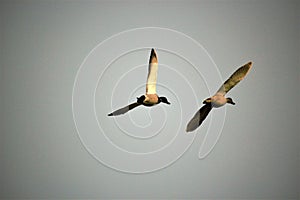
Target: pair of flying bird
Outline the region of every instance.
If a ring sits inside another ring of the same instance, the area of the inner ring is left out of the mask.
[[[206,104],[200,108],[189,122],[186,127],[186,131],[189,132],[194,130],[201,125],[201,124],[205,119],[213,107],[217,108],[222,106],[228,103],[234,105],[236,105],[231,98],[226,98],[225,95],[230,90],[246,76],[252,66],[252,62],[249,62],[236,70],[224,83],[219,89],[216,94],[211,97],[204,100],[202,104]],[[136,102],[115,111],[107,115],[110,116],[115,116],[123,114],[134,108],[135,108],[141,105],[148,106],[153,106],[158,104],[162,102],[163,103],[170,104],[166,97],[159,97],[156,93],[156,84],[157,76],[158,62],[156,53],[153,48],[151,51],[148,70],[148,74],[146,88],[146,94],[142,95],[143,96],[138,97]]]

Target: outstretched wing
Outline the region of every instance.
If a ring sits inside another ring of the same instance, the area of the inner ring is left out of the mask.
[[[193,131],[201,125],[203,121],[204,121],[211,110],[212,109],[212,105],[209,103],[210,104],[206,104],[200,108],[189,122],[187,125],[186,130],[186,132],[190,132]]]
[[[135,107],[142,105],[136,102],[134,103],[133,103],[129,105],[119,109],[107,115],[110,116],[115,116],[123,114],[127,112],[132,109],[137,108]]]
[[[146,94],[156,94],[156,86],[157,76],[158,64],[157,57],[156,53],[154,49],[152,49],[151,51],[150,60],[149,58],[148,74],[146,86]]]
[[[247,74],[252,66],[252,62],[249,62],[235,71],[224,83],[219,89],[217,92],[223,95],[224,95],[228,92],[244,78]]]

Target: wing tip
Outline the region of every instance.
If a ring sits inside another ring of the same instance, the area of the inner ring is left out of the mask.
[[[191,130],[187,127],[186,126],[186,130],[185,130],[187,134],[193,131]]]
[[[196,125],[195,120],[196,120],[195,117],[195,115],[188,123],[185,130],[187,134],[197,129],[200,125],[198,126]]]
[[[247,69],[248,72],[252,67],[253,63],[252,61],[248,61],[250,62],[246,63],[243,67]]]
[[[190,132],[192,132],[198,128],[199,127],[190,126],[192,125],[187,125],[186,130],[185,130],[188,135]]]
[[[113,116],[113,113],[109,113],[108,116]]]
[[[247,65],[251,68],[253,63],[254,62],[250,61],[245,65]]]
[[[253,63],[254,62],[250,61],[248,63],[244,65],[244,68],[247,70],[244,76],[245,77],[249,72],[252,67]]]
[[[151,49],[150,59],[149,63],[157,63],[157,59],[156,50],[155,52],[154,48]]]

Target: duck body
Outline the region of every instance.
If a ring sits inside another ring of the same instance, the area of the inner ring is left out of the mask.
[[[229,104],[235,105],[235,104],[232,100],[231,98],[226,98],[223,94],[219,93],[216,93],[215,95],[203,101],[203,104],[205,104],[209,103],[213,106],[211,107],[218,108],[223,106],[227,103],[231,103]]]
[[[212,107],[217,108],[222,106],[226,104],[227,102],[227,100],[223,95],[219,94],[215,94],[215,95],[207,99],[203,102],[204,104],[209,103],[211,103]]]
[[[156,94],[147,94],[143,95],[137,98],[137,103],[142,104],[142,105],[150,107],[158,104],[162,102],[168,104],[170,104],[165,97],[160,97]]]
[[[148,73],[146,85],[146,94],[142,95],[139,97],[137,97],[137,101],[115,111],[107,115],[110,116],[114,116],[121,115],[139,106],[143,105],[149,107],[151,107],[158,104],[162,102],[163,103],[170,104],[167,99],[166,97],[159,97],[156,93],[157,69],[158,71],[158,62],[156,53],[154,49],[152,49],[151,52],[149,62]]]
[[[236,105],[235,104],[232,99],[233,98],[226,98],[225,95],[247,75],[252,66],[252,62],[248,62],[248,63],[244,65],[239,68],[230,76],[213,96],[206,99],[203,102],[204,105],[197,111],[193,117],[188,123],[186,129],[187,133],[193,131],[199,127],[206,118],[212,108],[218,108],[223,106],[227,103],[234,105]]]
[[[157,94],[145,94],[147,95],[143,95],[138,98],[137,99],[137,103],[139,103],[145,106],[153,106],[159,103],[159,98]]]

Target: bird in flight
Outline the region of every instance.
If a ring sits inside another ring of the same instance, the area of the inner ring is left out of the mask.
[[[149,61],[148,72],[146,87],[146,94],[143,95],[139,97],[137,97],[137,101],[131,104],[117,110],[107,115],[110,116],[115,116],[123,114],[141,105],[147,106],[150,107],[158,104],[162,102],[163,103],[170,104],[167,99],[166,97],[159,97],[156,93],[157,69],[158,71],[158,61],[156,53],[154,49],[152,48]]]
[[[244,78],[252,67],[252,62],[249,62],[236,70],[224,83],[219,89],[216,93],[216,94],[211,97],[204,100],[202,104],[206,104],[200,108],[189,122],[186,128],[186,132],[190,132],[193,131],[201,125],[201,124],[205,119],[213,107],[217,108],[222,106],[226,104],[227,103],[234,105],[236,105],[235,104],[232,99],[233,98],[226,98],[225,95],[228,92]]]

